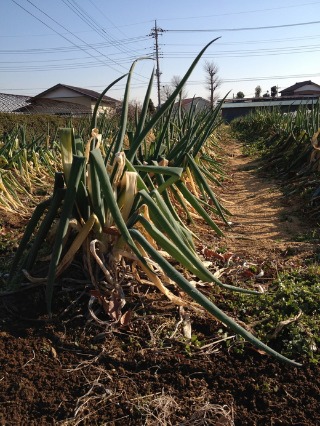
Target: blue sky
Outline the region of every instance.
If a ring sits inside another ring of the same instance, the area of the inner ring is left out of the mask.
[[[220,37],[207,51],[190,78],[186,86],[187,97],[200,96],[208,98],[209,93],[205,85],[204,60],[213,62],[219,67],[219,76],[222,82],[218,92],[221,97],[230,91],[230,96],[242,90],[247,97],[253,96],[256,86],[261,85],[263,94],[275,84],[281,90],[299,81],[310,80],[320,85],[320,1],[296,0],[271,0],[267,1],[239,0],[218,1],[212,0],[161,0],[117,0],[1,0],[0,29],[0,92],[30,95],[34,95],[56,84],[61,83],[88,88],[100,92],[114,80],[128,71],[133,61],[142,56],[154,57],[154,38],[150,35],[155,24],[164,31],[159,35],[161,86],[169,84],[173,76],[183,76],[197,54],[212,39]],[[142,102],[155,60],[142,60],[137,63],[132,84],[131,99]],[[125,83],[120,82],[109,92],[109,96],[122,100]],[[156,85],[152,94],[153,102],[157,103]]]

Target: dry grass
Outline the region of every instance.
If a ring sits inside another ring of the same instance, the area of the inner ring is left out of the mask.
[[[208,425],[221,426],[234,426],[234,413],[233,406],[221,405],[209,403],[208,401],[202,401],[202,404],[198,404],[197,408],[190,413],[190,417],[186,419],[179,417],[179,410],[180,412],[179,402],[171,396],[162,392],[162,394],[156,397],[154,395],[146,397],[148,398],[141,397],[135,406],[141,413],[144,420],[143,426],[204,426]]]

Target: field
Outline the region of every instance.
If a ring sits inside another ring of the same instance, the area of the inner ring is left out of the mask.
[[[65,289],[59,287],[54,309],[55,315],[51,321],[47,320],[43,292],[40,287],[1,298],[1,423],[8,425],[25,424],[32,425],[121,424],[171,425],[219,424],[228,425],[320,425],[319,367],[315,350],[312,357],[295,353],[295,359],[302,361],[303,367],[293,367],[282,363],[245,343],[207,313],[189,311],[193,336],[190,341],[184,337],[182,318],[178,308],[150,286],[137,285],[133,287],[130,303],[135,314],[130,326],[114,330],[97,323],[87,313],[88,294],[80,289],[77,281],[84,279],[81,268],[75,266],[73,270],[74,285]],[[253,282],[267,290],[274,291],[272,285],[280,274],[289,277],[294,270],[311,279],[318,250],[318,240],[314,238],[300,238],[314,233],[314,223],[306,221],[301,214],[301,207],[296,198],[284,197],[278,182],[256,170],[260,164],[251,157],[243,155],[240,142],[228,139],[228,151],[225,162],[229,177],[219,194],[233,214],[231,228],[225,227],[226,237],[217,239],[199,219],[195,226],[202,240],[196,244],[198,251],[209,246],[207,257],[218,270],[225,267],[225,282],[252,280],[252,274],[257,275],[255,268],[264,269],[264,276]],[[217,292],[215,296],[216,302],[235,318],[244,318],[243,302],[256,321],[258,316],[251,304]],[[16,215],[6,214],[5,231],[19,234],[22,230]],[[294,319],[291,324],[284,325],[273,344],[279,346],[286,335],[283,331],[295,323]],[[3,263],[9,254],[2,250],[1,258]],[[207,294],[213,291],[210,286],[202,289]],[[244,262],[252,266],[245,268]]]
[[[156,112],[149,109],[153,72],[141,110],[129,116],[129,87],[134,65],[129,72],[122,110],[117,117],[98,116],[98,101],[92,117],[84,123],[70,121],[64,127],[52,129],[52,124],[40,135],[30,132],[21,124],[5,131],[0,146],[0,225],[1,381],[0,420],[4,425],[108,425],[311,425],[320,424],[319,409],[319,228],[319,107],[283,115],[276,111],[261,111],[226,126],[222,123],[219,106],[199,111],[194,104],[187,112],[174,102],[209,43],[199,54],[168,100]]]

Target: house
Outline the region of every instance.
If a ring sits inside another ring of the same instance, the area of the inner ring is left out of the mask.
[[[97,101],[100,96],[100,93],[88,89],[62,84],[60,83],[44,91],[33,97],[33,100],[39,100],[48,99],[56,101],[65,102],[81,105],[87,108],[87,110],[93,112],[94,107]],[[103,96],[102,100],[100,104],[100,112],[104,112],[111,113],[115,111],[120,105],[121,107],[121,102],[117,100],[107,96]]]
[[[281,97],[264,97],[254,98],[232,99],[226,99],[221,106],[222,117],[225,121],[229,122],[236,118],[247,115],[258,108],[276,108],[283,112],[294,112],[302,106],[310,108],[319,101],[320,95],[320,86],[310,80],[308,81],[300,82],[280,91]]]
[[[64,115],[78,116],[83,115],[91,115],[97,101],[101,93],[86,89],[62,84],[58,84],[32,97],[26,96],[0,93],[0,112],[20,113],[29,114],[41,114]],[[119,101],[107,96],[103,96],[98,112],[105,112],[109,114],[113,113],[123,104]]]
[[[222,117],[224,121],[229,122],[239,117],[243,117],[256,110],[269,108],[270,109],[276,108],[278,110],[286,113],[296,111],[302,106],[306,106],[310,108],[319,101],[316,97],[311,98],[307,97],[301,98],[290,97],[292,98],[273,98],[269,98],[261,98],[257,99],[245,98],[241,100],[236,99],[232,100],[225,100],[221,107]]]
[[[193,97],[195,98],[182,99],[181,102],[181,108],[185,110],[185,111],[189,111],[192,106],[194,107],[196,111],[201,111],[201,110],[210,108],[210,102],[207,100],[201,97]],[[176,109],[179,105],[178,101],[175,105]]]
[[[0,113],[9,113],[32,114],[66,115],[72,116],[91,115],[92,111],[91,107],[71,102],[66,102],[43,98],[36,98],[28,96],[11,94],[0,93]]]
[[[307,81],[299,82],[298,82],[291,86],[287,88],[280,91],[281,97],[297,96],[310,97],[317,96],[315,97],[320,97],[320,85],[319,85],[315,83],[310,80]]]

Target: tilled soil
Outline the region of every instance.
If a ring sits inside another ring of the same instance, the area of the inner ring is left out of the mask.
[[[213,318],[202,312],[189,311],[194,339],[190,342],[183,337],[179,310],[155,290],[147,286],[135,285],[128,291],[128,302],[134,314],[129,326],[117,329],[98,324],[86,313],[89,295],[82,291],[82,287],[75,283],[65,288],[57,288],[53,320],[47,320],[42,289],[35,289],[0,298],[0,425],[153,425],[320,425],[320,367],[316,364],[305,362],[301,368],[289,366],[259,352],[247,344],[243,347]],[[301,242],[297,236],[306,233],[310,226],[300,218],[297,206],[284,197],[274,181],[257,175],[252,159],[242,156],[239,144],[231,141],[229,147],[228,178],[219,194],[224,205],[233,213],[231,227],[225,229],[225,237],[217,239],[203,227],[201,231],[201,246],[215,250],[221,247],[242,259],[260,265],[271,264],[280,269],[300,266],[317,249],[311,242]],[[76,270],[75,277],[81,276],[81,270]],[[7,227],[11,219],[6,217]]]
[[[288,252],[295,258],[305,259],[306,255],[314,253],[315,245],[303,238],[313,226],[308,219],[308,214],[304,212],[304,207],[299,199],[290,199],[283,194],[279,186],[279,181],[266,177],[266,173],[256,173],[259,166],[259,161],[251,159],[241,153],[241,147],[232,140],[229,149],[229,173],[230,179],[224,187],[221,195],[225,205],[233,214],[231,227],[225,231],[226,235],[225,243],[229,250],[251,257],[261,254],[265,258],[279,259],[279,255],[285,256]]]

